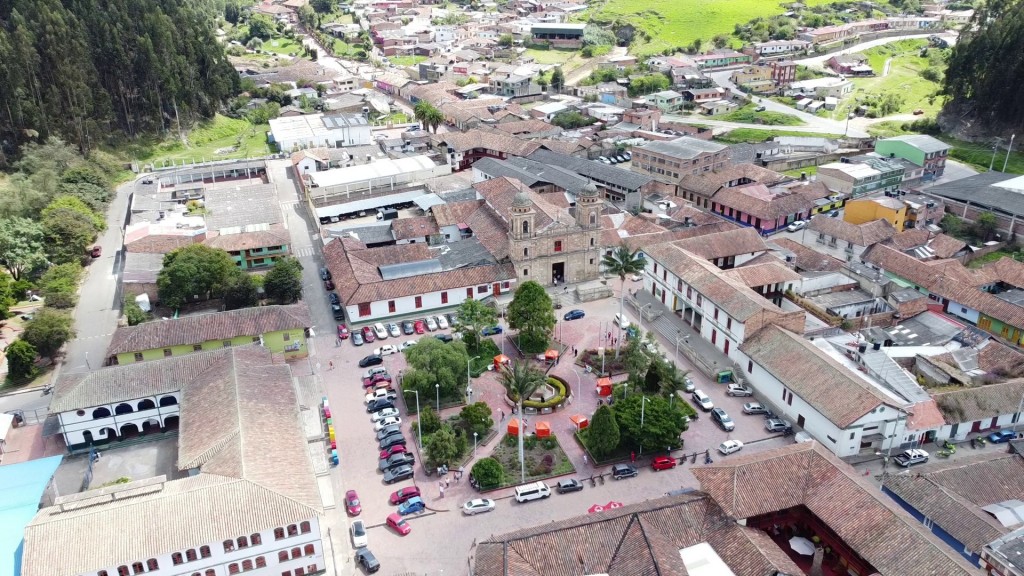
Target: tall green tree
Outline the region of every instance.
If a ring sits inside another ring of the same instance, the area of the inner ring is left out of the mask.
[[[78,301],[78,289],[83,270],[80,262],[76,261],[50,267],[39,280],[40,293],[48,307],[67,309],[76,306]]]
[[[21,380],[29,378],[33,376],[35,372],[35,361],[37,353],[34,347],[29,343],[23,339],[19,338],[9,345],[4,352],[8,365],[8,370],[9,378],[16,380]]]
[[[436,133],[438,126],[444,122],[444,114],[432,104],[422,99],[414,108],[414,116],[421,124],[424,130],[431,129]]]
[[[457,312],[459,323],[455,330],[462,334],[462,339],[470,353],[474,353],[479,350],[480,340],[480,331],[496,324],[496,310],[476,299],[466,299],[459,307]]]
[[[279,304],[288,304],[298,301],[302,295],[302,264],[295,258],[287,256],[278,260],[264,277],[263,286],[267,297]]]
[[[45,234],[41,224],[27,218],[13,217],[0,220],[0,262],[16,281],[44,267],[46,263],[45,242]]]
[[[686,428],[682,413],[670,406],[668,402],[660,396],[645,396],[634,394],[615,402],[614,413],[623,441],[648,453],[663,451],[670,447],[678,447],[681,433]]]
[[[50,205],[44,212],[44,216],[41,222],[46,242],[45,247],[49,260],[54,263],[60,264],[80,261],[85,257],[87,248],[96,239],[98,231],[91,217],[86,217],[80,210],[67,206],[56,206]]]
[[[547,348],[552,330],[556,323],[552,302],[550,297],[541,285],[533,280],[522,283],[516,290],[513,299],[508,308],[508,321],[510,327],[519,331],[519,348],[527,352],[543,352]]]
[[[555,67],[551,74],[550,83],[551,87],[554,92],[560,93],[565,85],[565,78],[561,67]]]
[[[410,368],[403,377],[403,389],[419,391],[421,405],[434,405],[438,394],[442,401],[457,399],[462,397],[462,392],[466,386],[466,371],[469,358],[464,345],[460,342],[445,343],[433,338],[423,338],[414,346],[405,351],[405,359]]]
[[[106,229],[106,223],[102,215],[97,213],[78,197],[66,195],[58,196],[46,206],[42,211],[42,217],[44,221],[52,214],[60,210],[65,210],[78,215],[83,219],[91,223],[93,228],[97,231],[102,231]]]
[[[631,249],[623,242],[613,252],[602,257],[602,266],[607,273],[619,276],[620,280],[620,296],[619,315],[623,314],[624,297],[626,290],[625,280],[628,275],[641,273],[646,265],[645,259],[639,255],[639,251]],[[616,358],[619,354],[618,348],[616,349]]]
[[[500,382],[510,397],[517,403],[520,422],[518,438],[518,453],[521,470],[521,481],[525,482],[524,437],[526,432],[525,427],[522,423],[523,407],[523,401],[531,395],[545,383],[545,378],[543,373],[529,364],[518,360],[505,367],[500,371]]]
[[[0,270],[0,321],[9,317],[9,308],[18,302],[15,293],[14,280],[6,273]]]
[[[255,306],[259,303],[258,287],[252,276],[240,270],[236,270],[226,281],[223,295],[225,310],[231,310]]]
[[[428,463],[432,466],[449,465],[453,464],[463,451],[460,447],[459,438],[454,429],[448,425],[443,425],[441,429],[432,434],[424,446],[426,453]]]
[[[594,414],[587,432],[587,447],[595,457],[599,458],[613,453],[618,447],[620,443],[620,431],[612,407],[605,405],[600,405]]]
[[[25,341],[32,345],[39,354],[52,359],[63,345],[77,334],[72,327],[72,319],[68,313],[52,309],[44,306],[34,314],[33,319],[29,322],[21,336]]]
[[[477,402],[463,408],[459,415],[460,426],[466,431],[467,437],[475,433],[482,437],[494,424],[492,416],[493,412],[489,405],[485,402]]]
[[[227,252],[200,244],[195,244],[174,250],[164,256],[163,267],[157,277],[158,295],[162,304],[173,309],[181,308],[191,297],[221,297],[226,283],[236,269],[235,263]]]

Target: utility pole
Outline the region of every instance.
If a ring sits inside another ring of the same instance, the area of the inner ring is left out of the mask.
[[[1011,137],[1008,148],[1002,171],[1005,174],[1008,163],[1009,158],[1012,148],[1013,142],[1015,138],[1015,134],[1012,134]]]
[[[995,137],[994,139],[992,159],[991,158],[989,169],[990,173],[993,169],[995,156],[998,149],[998,146],[1001,140],[1001,137]]]

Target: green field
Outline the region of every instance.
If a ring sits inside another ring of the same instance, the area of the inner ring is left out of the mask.
[[[717,120],[740,123],[753,124],[758,123],[771,126],[801,126],[806,124],[802,120],[795,116],[788,114],[768,111],[760,112],[755,112],[756,105],[751,103],[741,108],[727,114],[716,117]]]
[[[388,58],[389,62],[397,66],[413,66],[428,59],[426,56],[413,56],[393,56]]]
[[[579,56],[578,51],[572,50],[546,49],[548,50],[536,49],[531,48],[526,50],[525,57],[533,58],[535,63],[540,64],[563,64],[573,58]]]
[[[303,48],[301,44],[293,39],[281,37],[282,38],[273,38],[262,43],[261,50],[287,56],[298,56],[302,54]]]
[[[782,3],[762,0],[606,0],[602,3],[594,2],[596,7],[589,11],[588,16],[592,22],[606,25],[618,21],[629,22],[650,35],[651,41],[636,40],[629,53],[643,56],[661,53],[668,48],[681,50],[699,38],[706,42],[718,34],[732,35],[735,25],[745,23],[756,17],[768,17],[781,14],[785,11]],[[804,0],[804,5],[811,6],[826,4],[830,0]]]
[[[158,141],[154,139],[126,146],[120,154],[140,162],[150,163],[157,167],[182,161],[195,162],[265,156],[272,152],[266,140],[266,133],[269,129],[269,125],[260,125],[254,126],[245,120],[218,115],[212,120],[199,125],[187,133],[186,143],[170,134],[166,140]]]
[[[766,141],[779,136],[816,137],[834,139],[842,137],[836,134],[804,132],[764,129],[740,128],[715,136],[715,140],[730,144],[739,143],[758,143]]]
[[[852,104],[856,99],[893,92],[902,96],[902,104],[896,114],[907,114],[919,109],[924,110],[926,116],[934,116],[941,108],[941,98],[930,98],[940,89],[940,85],[921,76],[921,72],[930,66],[928,58],[919,56],[920,50],[928,43],[923,40],[904,40],[898,42],[869,49],[863,53],[868,57],[869,64],[874,70],[877,76],[865,78],[852,78],[855,88],[851,98],[847,98],[846,102]],[[847,111],[847,107],[841,105],[832,116],[842,119]],[[889,73],[883,77],[884,66],[887,59],[891,59]]]

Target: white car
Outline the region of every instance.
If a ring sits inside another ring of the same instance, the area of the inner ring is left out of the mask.
[[[369,378],[376,374],[386,373],[388,371],[382,366],[375,366],[370,368],[363,374],[363,378]]]
[[[377,422],[389,418],[396,417],[400,414],[396,408],[387,408],[372,414],[371,419],[372,422]]]
[[[387,327],[390,337],[400,337],[401,333],[399,326],[395,323],[388,323]]]
[[[447,320],[444,315],[438,315],[436,318],[436,323],[437,321],[438,328],[444,330],[449,328],[449,324]]]
[[[415,340],[409,340],[404,342],[399,345],[399,352],[403,352],[407,349],[415,345],[418,342]]]
[[[642,273],[637,273],[630,276],[631,281],[636,282],[642,281],[643,279],[643,273],[641,272]]]
[[[357,519],[352,522],[350,529],[352,537],[353,545],[356,548],[368,547],[368,537],[364,523],[362,520]]]
[[[382,323],[377,323],[373,325],[373,330],[378,340],[388,339],[388,333],[385,327]]]
[[[393,399],[397,397],[396,393],[385,388],[378,388],[364,396],[366,405],[378,399]]]
[[[728,455],[736,452],[743,448],[743,444],[740,440],[727,440],[722,442],[718,448],[719,452],[724,455]]]
[[[795,232],[803,229],[807,226],[807,222],[802,220],[798,220],[789,224],[786,228],[788,232]]]
[[[378,348],[374,349],[374,354],[379,356],[383,356],[395,354],[399,352],[399,348],[394,345],[385,345]]]
[[[463,506],[463,513],[467,515],[474,515],[489,512],[494,510],[495,504],[493,500],[485,498],[478,499],[474,499],[466,502]]]
[[[382,419],[374,424],[374,430],[379,432],[382,429],[388,426],[397,425],[401,425],[401,418],[397,416],[391,416]]]
[[[426,326],[429,331],[437,331],[438,327],[436,320],[431,315],[426,318]]]

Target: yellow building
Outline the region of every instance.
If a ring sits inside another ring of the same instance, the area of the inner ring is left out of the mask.
[[[904,230],[907,214],[907,207],[905,203],[897,199],[888,197],[880,197],[876,198],[865,198],[847,201],[844,213],[844,221],[857,225],[880,219],[886,220],[898,231]]]

